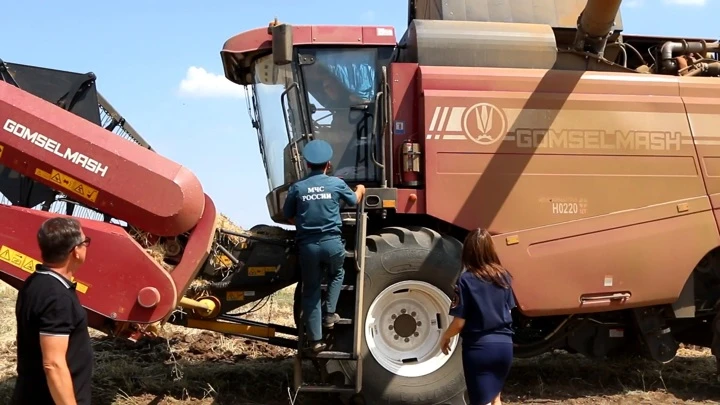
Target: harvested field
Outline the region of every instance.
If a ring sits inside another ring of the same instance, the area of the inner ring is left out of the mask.
[[[240,339],[225,337],[219,334],[169,326],[164,330],[169,339],[160,338],[135,344],[112,341],[95,332],[96,368],[94,382],[95,405],[138,405],[193,404],[202,405],[289,404],[287,386],[292,377],[292,351]],[[663,366],[642,360],[630,359],[608,364],[565,354],[550,354],[531,360],[518,360],[512,371],[504,396],[504,403],[511,404],[713,404],[720,404],[720,384],[714,378],[715,360],[704,350],[682,349],[680,357],[670,364]],[[14,317],[15,290],[0,282],[0,316],[7,320],[0,330],[0,403],[7,403],[13,387],[15,374]],[[272,301],[254,315],[254,319],[265,322],[272,311],[275,322],[291,325],[292,287],[278,293]],[[303,402],[299,397],[296,403],[323,405],[333,403],[318,396],[307,396]]]

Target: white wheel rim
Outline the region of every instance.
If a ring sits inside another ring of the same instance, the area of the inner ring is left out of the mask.
[[[449,360],[450,356],[442,353],[440,341],[442,335],[449,325],[452,319],[448,314],[451,302],[450,298],[441,290],[431,284],[421,281],[409,280],[396,283],[382,291],[374,300],[370,306],[365,321],[365,338],[370,352],[378,363],[393,374],[405,377],[417,377],[429,374],[439,369]],[[458,340],[457,334],[451,341],[451,354],[455,350]]]

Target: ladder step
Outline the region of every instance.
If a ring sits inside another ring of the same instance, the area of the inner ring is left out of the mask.
[[[345,318],[341,318],[338,322],[334,323],[337,325],[350,325],[353,323],[352,319]]]
[[[346,258],[353,258],[355,257],[355,253],[354,250],[346,250]]]
[[[355,388],[350,386],[320,386],[304,385],[299,388],[299,392],[314,393],[346,393],[351,394],[356,392]]]
[[[352,291],[354,290],[354,286],[352,285],[344,285],[341,287],[341,291]],[[328,285],[326,284],[321,284],[321,289],[324,291],[326,291],[328,287]]]
[[[318,353],[311,357],[321,359],[346,360],[349,360],[353,358],[352,353],[333,351],[325,351]]]
[[[329,329],[332,329],[334,326],[339,325],[351,325],[353,324],[353,320],[348,318],[340,318],[334,325],[329,327]],[[324,326],[323,324],[323,328],[326,328],[325,324]]]

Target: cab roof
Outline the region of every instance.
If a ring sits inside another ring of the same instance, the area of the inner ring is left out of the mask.
[[[324,25],[292,25],[293,45],[378,46],[395,46],[397,42],[394,28],[390,26],[346,26]],[[270,53],[272,37],[267,26],[243,32],[232,37],[225,42],[220,53],[225,77],[236,84],[245,85],[253,83],[252,75],[250,70],[252,63],[256,58]]]

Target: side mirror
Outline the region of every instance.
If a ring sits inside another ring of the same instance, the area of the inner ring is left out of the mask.
[[[279,65],[283,65],[291,63],[293,59],[293,39],[292,26],[289,24],[277,24],[271,28],[272,30],[272,51],[274,64]]]

